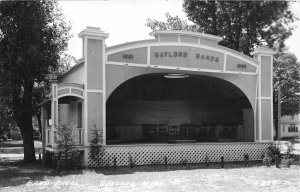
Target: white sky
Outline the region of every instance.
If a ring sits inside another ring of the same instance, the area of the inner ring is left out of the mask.
[[[183,19],[187,19],[182,9],[183,0],[106,0],[93,1],[88,0],[84,1],[59,1],[67,20],[71,22],[73,38],[69,41],[69,53],[78,59],[82,57],[82,43],[78,35],[86,26],[99,27],[110,35],[108,39],[106,39],[106,45],[110,46],[126,42],[145,39],[154,38],[149,36],[151,29],[145,26],[147,18],[156,19],[156,20],[165,21],[165,13],[168,12],[173,16],[179,15],[178,16]],[[291,37],[286,42],[290,52],[295,53],[299,61],[300,59],[300,20],[294,24],[298,26]],[[298,1],[293,5],[293,10],[298,16],[300,19],[300,2]]]

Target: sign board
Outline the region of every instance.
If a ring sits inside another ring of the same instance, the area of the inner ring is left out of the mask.
[[[150,46],[150,65],[169,67],[184,68],[200,69],[213,70],[224,70],[224,65],[225,53],[209,49],[186,46]],[[148,47],[141,47],[118,52],[108,55],[108,62],[115,62],[131,64],[147,64],[148,51]],[[239,72],[247,72],[256,73],[256,67],[243,60],[227,54],[226,67],[226,71]]]

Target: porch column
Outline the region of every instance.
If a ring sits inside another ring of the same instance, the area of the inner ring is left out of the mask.
[[[259,46],[251,53],[259,62],[259,67],[258,69],[259,73],[258,77],[257,96],[257,107],[256,116],[257,120],[255,140],[261,142],[269,141],[273,141],[273,57],[274,51],[264,46]]]
[[[55,144],[54,140],[55,136],[54,132],[55,130],[58,126],[58,105],[57,90],[57,86],[58,80],[54,79],[52,79],[51,82],[51,94],[52,98],[51,103],[51,116],[52,122],[51,129],[52,134],[50,135],[51,143],[50,141],[51,145],[52,146],[56,145]]]
[[[106,143],[106,137],[105,139],[106,131],[106,113],[105,78],[105,39],[110,35],[104,32],[99,28],[92,27],[88,27],[79,34],[79,37],[83,39],[83,55],[85,63],[84,66],[84,93],[85,97],[84,102],[84,143],[85,147],[84,158],[84,162],[85,166],[88,166],[88,147],[90,143],[91,139],[91,130],[95,129],[102,130],[103,136],[104,146]]]

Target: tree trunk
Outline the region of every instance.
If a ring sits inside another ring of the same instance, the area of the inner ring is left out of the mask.
[[[20,126],[20,128],[23,140],[24,154],[24,161],[25,163],[34,162],[36,159],[35,155],[35,151],[33,137],[33,133],[32,120],[27,120],[28,121],[23,121],[23,125]],[[31,119],[31,117],[29,118]],[[26,119],[28,119],[27,117]]]
[[[32,105],[33,85],[33,81],[29,81],[25,83],[24,90],[23,98],[22,99],[19,106],[17,106],[16,111],[16,121],[21,132],[23,140],[24,154],[24,163],[28,163],[36,161],[34,144],[33,137],[33,131],[32,120],[33,112]]]

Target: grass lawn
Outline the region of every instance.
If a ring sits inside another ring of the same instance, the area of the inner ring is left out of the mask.
[[[251,165],[251,167],[229,168],[221,169],[217,166],[214,168],[200,168],[199,165],[181,166],[171,166],[167,169],[163,166],[156,167],[152,166],[135,167],[131,169],[127,167],[120,167],[114,172],[111,168],[98,171],[87,170],[70,172],[69,174],[63,173],[57,176],[52,176],[48,170],[41,170],[36,168],[36,166],[22,166],[17,164],[8,166],[0,164],[0,191],[6,192],[15,191],[21,192],[26,191],[40,192],[41,191],[57,191],[61,192],[68,191],[99,191],[103,192],[110,191],[119,191],[121,192],[134,191],[138,192],[143,191],[170,191],[174,192],[185,191],[242,191],[276,191],[287,191],[294,192],[300,190],[300,169],[299,165],[294,165],[290,168],[282,168],[278,169],[274,166],[268,167]]]
[[[23,147],[23,140],[11,140],[7,141],[1,141],[1,143],[0,147],[3,148],[19,147]],[[42,148],[42,144],[40,140],[34,140],[34,147],[37,148]]]

